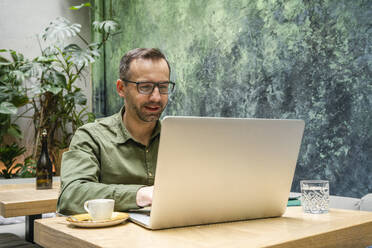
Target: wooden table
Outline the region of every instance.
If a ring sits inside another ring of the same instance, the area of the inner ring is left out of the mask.
[[[207,225],[151,231],[130,222],[126,222],[117,226],[91,229],[72,226],[62,217],[35,220],[35,242],[44,247],[67,247],[71,248],[76,247],[178,247],[184,248],[189,247],[266,247],[365,247],[372,244],[372,212],[333,209],[327,214],[316,215],[303,213],[301,207],[288,207],[283,217]]]
[[[41,218],[41,214],[46,213],[55,212],[58,196],[60,182],[53,182],[53,189],[43,190],[36,190],[35,183],[19,184],[8,184],[0,185],[0,215],[7,218],[7,217],[26,216],[26,229],[25,238],[29,241],[33,241],[34,231],[34,220]]]

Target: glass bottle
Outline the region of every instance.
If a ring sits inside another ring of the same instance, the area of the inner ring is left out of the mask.
[[[52,167],[52,163],[49,157],[47,143],[47,131],[44,129],[42,133],[42,148],[39,160],[38,159],[36,170],[36,189],[51,189],[52,187],[52,178],[53,174]]]

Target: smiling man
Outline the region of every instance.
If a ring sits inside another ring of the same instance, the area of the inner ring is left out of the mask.
[[[168,102],[168,96],[174,88],[174,83],[169,81],[170,77],[170,66],[164,55],[157,49],[137,48],[124,55],[120,63],[120,78],[116,83],[116,88],[120,97],[124,98],[124,107],[115,115],[100,119],[93,123],[87,124],[77,130],[71,142],[69,151],[64,153],[63,157],[61,175],[61,191],[58,201],[57,211],[64,214],[72,214],[85,212],[83,206],[86,200],[101,198],[115,199],[115,211],[122,211],[151,205],[154,179],[158,150],[161,125],[159,119]]]

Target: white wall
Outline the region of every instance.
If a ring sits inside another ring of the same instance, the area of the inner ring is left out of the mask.
[[[79,10],[70,10],[69,7],[83,3],[89,0],[5,0],[0,0],[0,49],[12,49],[25,55],[26,58],[33,58],[40,55],[40,49],[37,40],[36,35],[41,33],[46,26],[54,19],[59,16],[65,17],[74,23],[78,23],[82,25],[81,35],[89,42],[90,40],[90,21],[88,8],[84,8]],[[33,139],[33,128],[29,128],[32,122],[28,119],[21,119],[19,123],[23,131],[25,140],[23,145],[27,146],[29,149]],[[91,89],[92,89],[89,75],[84,82],[77,83],[84,89],[84,92],[88,99],[88,107],[91,111]],[[79,45],[83,45],[81,42]]]
[[[89,14],[88,8],[84,8],[80,10],[69,10],[69,7],[73,5],[78,5],[89,0],[0,0],[0,48],[10,48],[22,52],[25,56],[30,58],[40,55],[40,50],[37,42],[36,35],[42,32],[43,29],[53,20],[58,16],[62,16],[74,23],[80,23],[82,26],[81,34],[85,39],[90,40]]]

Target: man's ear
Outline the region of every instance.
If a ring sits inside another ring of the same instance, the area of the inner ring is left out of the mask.
[[[124,98],[125,94],[125,90],[126,90],[124,83],[122,80],[118,79],[116,83],[116,88],[118,93],[120,97]]]

